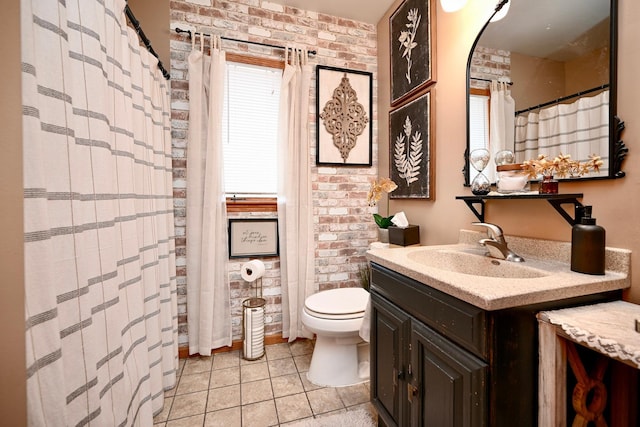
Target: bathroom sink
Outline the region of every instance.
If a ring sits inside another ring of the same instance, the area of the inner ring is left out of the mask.
[[[486,233],[461,229],[458,243],[444,245],[373,248],[367,251],[367,260],[381,267],[380,273],[372,281],[385,279],[386,272],[403,276],[459,299],[482,309],[491,311],[595,294],[602,292],[615,291],[631,287],[630,273],[631,251],[624,249],[606,247],[606,266],[605,275],[590,275],[572,271],[570,267],[571,242],[567,242],[506,236],[512,250],[524,257],[525,262],[514,262],[486,256],[487,248],[477,243],[487,237]]]
[[[476,253],[471,252],[447,250],[436,250],[425,248],[426,249],[417,250],[407,254],[407,258],[426,267],[435,268],[451,272],[477,276],[501,278],[515,278],[519,279],[538,278],[548,276],[552,273],[546,271],[530,267],[523,263],[511,262],[490,257]]]

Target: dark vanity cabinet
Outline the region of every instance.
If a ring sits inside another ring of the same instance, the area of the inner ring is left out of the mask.
[[[482,426],[485,418],[484,397],[483,389],[486,383],[487,366],[485,362],[443,338],[439,333],[428,327],[416,322],[411,329],[410,358],[410,383],[408,387],[412,426],[426,425],[441,426]]]
[[[474,348],[485,339],[481,336],[473,337],[474,333],[483,335],[484,313],[479,309],[382,267],[374,265],[372,276],[371,298],[372,302],[371,348],[372,375],[371,380],[372,397],[379,414],[380,424],[388,426],[485,426],[487,418],[485,400],[488,368],[486,362],[462,346],[444,336],[442,331],[449,331],[459,342],[467,342]],[[420,313],[438,313],[431,322],[423,318]]]
[[[615,291],[547,303],[496,311],[486,311],[372,262],[371,293],[372,308],[371,323],[371,397],[379,417],[379,426],[391,426],[473,427],[485,426],[524,427],[537,425],[537,369],[538,357],[536,312],[544,310],[621,298],[620,291]]]
[[[371,380],[373,399],[377,405],[379,414],[384,412],[384,419],[393,420],[394,425],[405,425],[404,420],[410,418],[405,408],[401,408],[407,400],[407,384],[404,368],[409,365],[405,349],[409,347],[410,319],[408,315],[382,298],[372,295],[371,299],[372,305],[372,332],[370,345],[372,360],[372,371]]]

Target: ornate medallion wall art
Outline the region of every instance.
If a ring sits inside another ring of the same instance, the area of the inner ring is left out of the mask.
[[[430,89],[420,96],[389,113],[390,139],[390,179],[399,186],[389,197],[393,199],[434,199],[434,173],[432,161],[433,155],[433,143],[432,100],[431,96],[435,89]]]
[[[317,66],[316,74],[317,94],[317,139],[316,165],[355,166],[372,166],[372,73],[322,66]]]
[[[422,87],[435,81],[434,73],[435,67],[435,54],[433,54],[435,43],[432,39],[432,34],[435,34],[435,22],[433,12],[435,8],[433,0],[405,0],[390,17],[391,93],[391,104],[395,106]]]

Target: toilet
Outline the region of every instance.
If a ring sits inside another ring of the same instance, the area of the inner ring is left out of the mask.
[[[364,382],[369,379],[369,344],[361,339],[359,332],[369,298],[369,293],[362,288],[339,288],[316,293],[306,298],[301,319],[303,324],[306,329],[316,334],[316,341],[307,378],[316,385],[336,387],[352,385]]]

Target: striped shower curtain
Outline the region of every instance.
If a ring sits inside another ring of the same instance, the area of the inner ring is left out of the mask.
[[[21,1],[24,161],[26,348],[28,418],[30,426],[61,426],[78,425],[115,426],[152,425],[153,414],[162,411],[164,391],[175,384],[177,364],[177,315],[172,193],[172,174],[168,85],[156,65],[156,59],[140,46],[136,33],[125,25],[124,0],[75,0],[57,1],[27,0]]]
[[[591,154],[601,155],[607,165],[609,149],[609,91],[607,90],[594,96],[588,97],[582,97],[570,104],[560,104],[545,108],[537,112],[530,112],[516,117],[515,148],[516,162],[520,162],[537,157],[539,153],[544,154],[552,158],[561,153],[570,155],[573,160],[584,161],[588,160]],[[608,167],[604,167],[597,173],[591,173],[590,176],[608,175]]]

